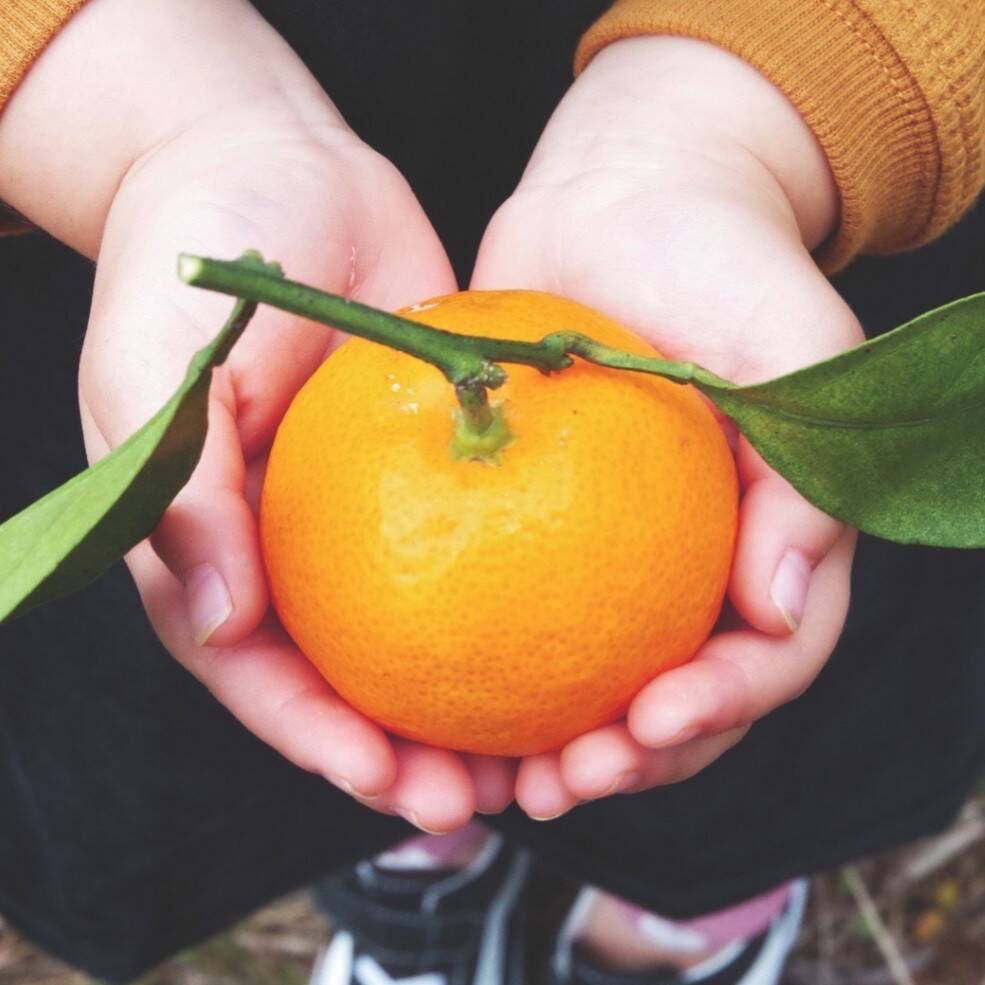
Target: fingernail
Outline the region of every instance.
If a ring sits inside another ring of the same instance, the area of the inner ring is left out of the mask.
[[[563,809],[556,813],[548,815],[542,815],[528,814],[531,820],[539,822],[545,822],[553,820],[565,815],[576,806],[579,804],[575,803]]]
[[[196,645],[200,646],[205,645],[213,634],[229,617],[233,611],[233,604],[226,583],[216,568],[209,564],[201,564],[191,569],[185,576],[184,585],[189,615]]]
[[[401,808],[395,808],[395,812],[406,821],[425,833],[431,835],[440,835],[444,833],[427,827],[420,821],[417,815],[413,810]]]
[[[636,785],[640,780],[640,772],[633,770],[628,770],[618,774],[611,784],[601,796],[607,796],[630,789]]]
[[[645,746],[655,748],[679,745],[692,739],[700,734],[702,727],[694,722],[694,710],[683,705],[667,703],[653,712],[647,724]]]
[[[769,592],[772,601],[781,614],[791,633],[796,632],[803,616],[811,574],[811,566],[802,553],[795,549],[788,549],[783,555],[775,571]]]
[[[355,788],[348,779],[328,775],[326,778],[344,792],[349,795],[362,801],[371,802],[379,798],[379,794],[367,794]]]

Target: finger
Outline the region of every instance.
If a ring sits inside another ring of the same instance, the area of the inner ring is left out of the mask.
[[[130,561],[146,609],[162,642],[247,728],[301,768],[321,775],[341,788],[368,798],[381,794],[393,784],[397,776],[397,762],[391,743],[383,730],[346,704],[270,618],[248,638],[233,647],[197,647],[180,585],[146,543],[133,550]]]
[[[728,730],[719,734],[695,739],[676,747],[650,751],[644,762],[639,781],[636,786],[623,791],[627,793],[640,792],[656,786],[682,782],[700,772],[737,744],[748,733],[749,725]]]
[[[468,790],[458,767],[456,754],[424,746],[404,740],[395,740],[398,778],[384,794],[372,797],[355,794],[355,799],[372,810],[393,816],[400,816],[428,834],[444,834],[462,827],[464,816],[470,818]],[[489,784],[484,794],[491,808],[483,813],[498,813],[512,797],[512,774],[504,804],[502,789],[506,771],[500,768],[489,769],[495,762],[492,757],[475,757],[463,756],[461,760],[473,789],[471,803],[480,804],[476,782]],[[489,760],[478,766],[473,760]],[[435,800],[440,800],[442,805],[435,809]]]
[[[693,740],[679,746],[655,750],[646,748],[635,740],[623,722],[589,732],[570,743],[561,754],[561,770],[563,782],[573,795],[585,801],[621,793],[633,793],[682,780],[701,770],[741,739],[748,729],[738,728],[717,736]]]
[[[477,814],[494,814],[502,812],[512,802],[515,788],[516,766],[515,761],[500,757],[469,754],[463,757],[466,766],[470,773],[475,793]]]
[[[518,768],[516,784],[516,800],[519,807],[535,820],[543,821],[553,819],[565,813],[577,804],[578,800],[566,786],[561,775],[560,753],[552,752],[528,757],[522,760]]]
[[[856,533],[846,529],[812,576],[804,613],[798,632],[784,637],[770,637],[750,628],[713,636],[690,663],[659,676],[642,690],[631,706],[626,720],[633,738],[650,749],[680,744],[696,736],[714,734],[751,723],[782,704],[800,695],[816,677],[834,648],[843,625],[848,606],[851,560]]]
[[[570,742],[561,752],[561,775],[566,788],[580,800],[590,800],[635,788],[640,781],[648,756],[653,754],[634,739],[623,722],[590,731]]]
[[[772,635],[786,635],[796,631],[803,616],[813,571],[840,537],[843,525],[804,500],[789,483],[770,469],[746,441],[740,441],[739,458],[744,490],[740,508],[738,532],[729,588],[729,597],[740,616],[756,629]]]
[[[476,801],[471,777],[460,754],[394,738],[393,743],[397,759],[398,769],[396,780],[384,794],[385,803],[395,812],[423,831],[433,834],[441,834],[456,830],[469,822],[474,814]]]

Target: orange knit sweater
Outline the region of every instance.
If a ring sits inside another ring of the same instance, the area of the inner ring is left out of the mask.
[[[819,257],[827,270],[842,266],[858,252],[891,252],[913,248],[937,236],[961,216],[985,184],[985,0],[617,0],[580,42],[575,61],[578,72],[602,47],[622,38],[644,34],[673,34],[705,39],[731,51],[757,68],[786,94],[815,132],[828,157],[841,194],[840,228]],[[4,0],[0,20],[0,106],[6,100],[50,38],[86,0]]]

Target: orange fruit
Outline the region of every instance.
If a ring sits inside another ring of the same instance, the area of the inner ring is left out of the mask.
[[[654,377],[581,363],[549,377],[528,366],[508,365],[509,381],[489,397],[501,406],[513,437],[495,463],[455,458],[449,448],[457,403],[454,390],[434,366],[379,344],[353,338],[338,349],[303,386],[282,421],[271,453],[260,505],[262,544],[276,611],[299,647],[347,701],[394,733],[440,747],[511,756],[544,752],[623,715],[636,692],[657,673],[686,662],[708,636],[719,613],[729,572],[737,521],[737,483],[731,452],[716,419],[695,390]],[[415,305],[402,315],[449,331],[532,341],[559,329],[576,329],[602,342],[641,354],[655,354],[651,346],[604,316],[574,302],[537,291],[461,292]]]

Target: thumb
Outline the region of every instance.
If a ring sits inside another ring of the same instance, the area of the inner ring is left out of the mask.
[[[218,381],[214,379],[209,408],[209,427],[202,458],[192,478],[164,515],[151,540],[153,548],[183,586],[192,635],[196,644],[227,645],[237,642],[254,630],[267,610],[268,598],[255,519],[244,495],[245,469],[235,418]]]
[[[245,496],[245,466],[231,403],[231,388],[226,377],[215,371],[209,401],[209,424],[203,453],[192,477],[166,511],[151,539],[155,551],[183,586],[189,630],[197,645],[231,645],[245,638],[257,627],[269,605],[254,515]],[[98,425],[88,403],[82,402],[82,417],[90,459],[101,457],[111,450],[112,445]]]
[[[774,636],[796,632],[803,615],[813,572],[842,536],[843,525],[808,502],[784,478],[770,468],[745,438],[740,437],[737,448],[737,464],[742,492],[737,539],[728,595],[739,615],[754,628]],[[832,357],[863,339],[862,329],[853,313],[816,269],[801,270],[801,278],[792,273],[786,279],[787,291],[777,287],[758,313],[764,325],[784,327],[771,344],[757,346],[755,359],[750,359],[736,376],[735,382],[746,383],[781,376],[801,367]]]
[[[784,635],[798,630],[806,604],[813,570],[837,542],[843,525],[810,504],[782,477],[770,469],[744,438],[739,440],[738,462],[744,490],[740,507],[737,539],[729,590],[730,600],[741,617],[756,629],[771,635]]]

